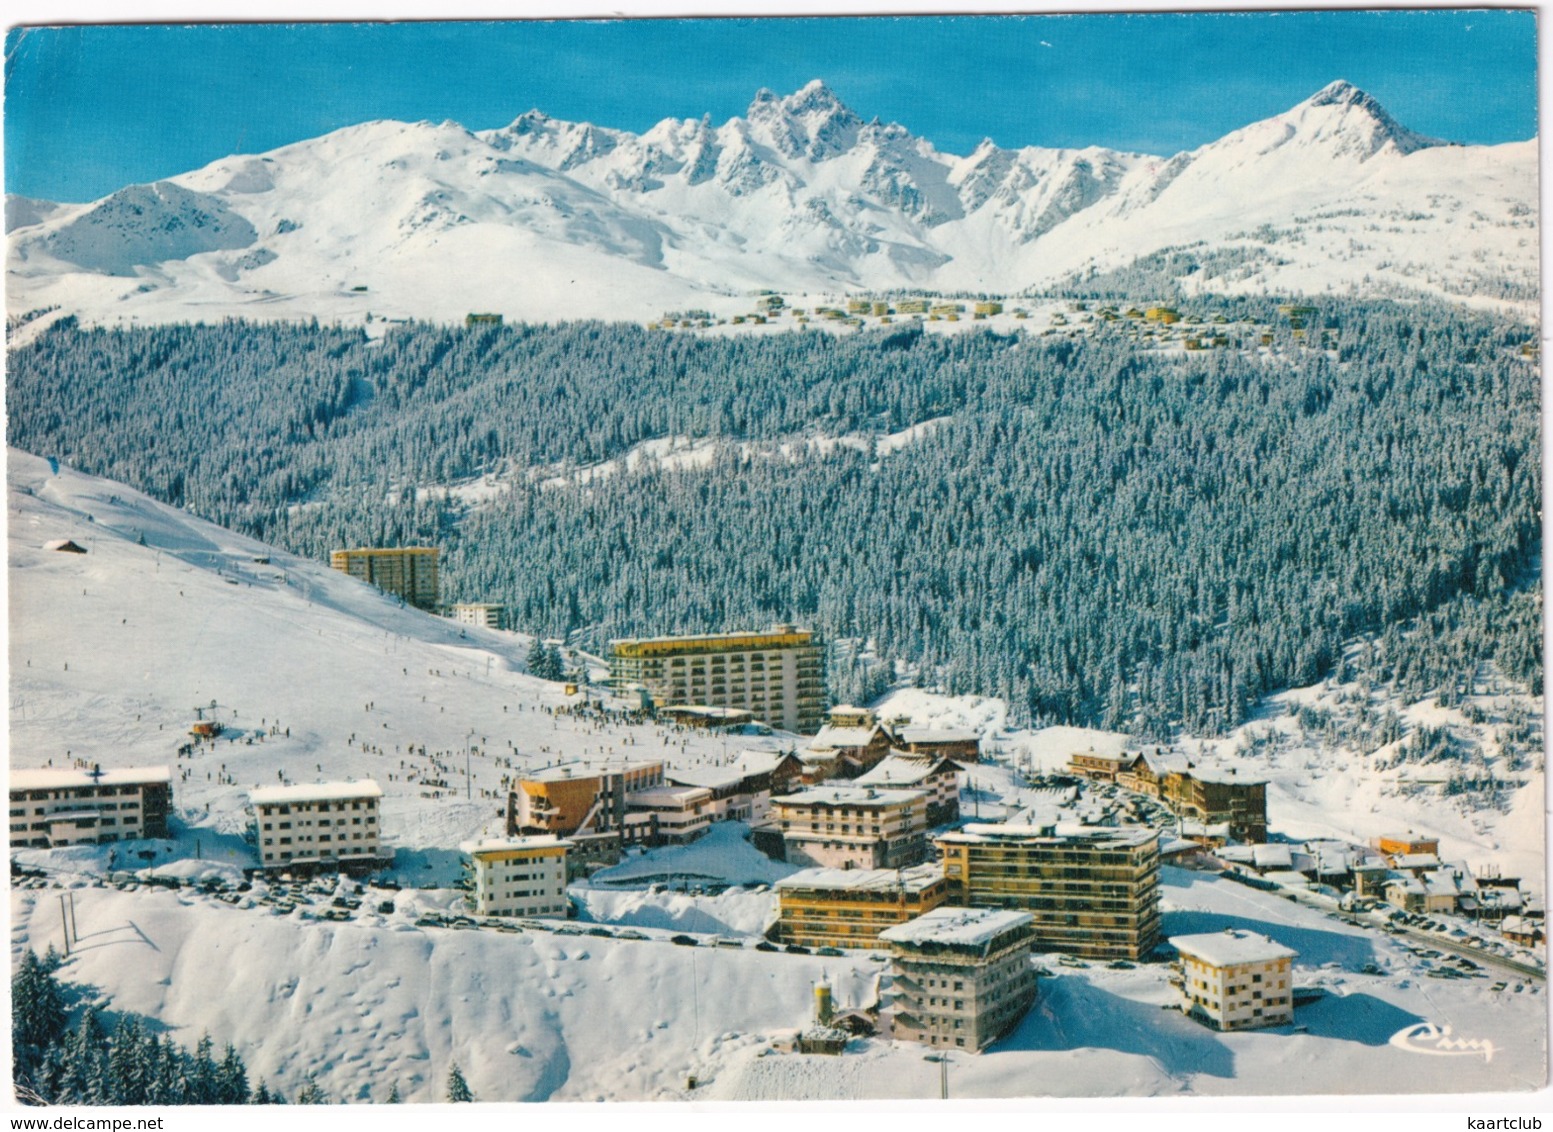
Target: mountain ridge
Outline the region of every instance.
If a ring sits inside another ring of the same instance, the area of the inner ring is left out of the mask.
[[[1226,251],[1247,268],[1235,279],[1187,279],[1187,286],[1246,291],[1419,292],[1465,301],[1525,301],[1536,289],[1535,216],[1536,142],[1461,147],[1404,128],[1369,93],[1339,79],[1286,111],[1169,158],[1104,148],[1001,148],[987,139],[965,156],[943,152],[897,123],[863,119],[817,78],[786,97],[762,87],[741,118],[665,118],[639,134],[528,109],[502,128],[474,132],[455,122],[364,122],[260,154],[231,156],[149,186],[130,186],[84,206],[8,199],[12,313],[51,304],[92,321],[180,319],[204,310],[264,317],[393,315],[453,319],[472,309],[498,309],[514,318],[647,317],[680,304],[742,306],[750,289],[821,293],[910,288],[1014,294],[1113,269],[1172,247]]]

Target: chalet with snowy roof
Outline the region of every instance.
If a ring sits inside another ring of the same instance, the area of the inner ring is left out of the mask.
[[[380,813],[381,789],[374,781],[366,780],[355,782],[329,782],[254,789],[248,795],[254,810],[260,864],[264,869],[308,872],[321,870],[362,871],[380,867],[390,862],[381,849]]]
[[[854,778],[882,760],[891,748],[891,736],[870,711],[842,705],[831,710],[828,721],[798,755],[806,767],[805,780],[814,781],[810,776],[827,767],[826,777]]]
[[[853,869],[811,868],[794,873],[774,884],[778,900],[778,920],[769,936],[777,942],[813,947],[827,946],[871,949],[889,946],[878,938],[882,930],[905,922],[946,902],[949,889],[941,867],[935,864],[924,864],[901,869]]]
[[[1517,879],[1492,876],[1475,878],[1475,892],[1468,907],[1468,901],[1463,902],[1463,910],[1471,913],[1481,920],[1495,922],[1512,915],[1520,914],[1526,906]]]
[[[115,769],[47,768],[12,770],[9,775],[10,819],[10,849],[54,848],[168,836],[168,819],[172,798],[170,766]]]
[[[893,1037],[937,1047],[980,1052],[1016,1027],[1037,997],[1036,975],[1030,959],[1034,938],[1031,915],[1018,910],[940,906],[910,921],[883,931],[878,938],[891,947],[894,980]]]
[[[1441,867],[1441,862],[1438,856],[1432,852],[1398,854],[1391,857],[1391,864],[1394,869],[1417,876]]]
[[[1394,873],[1385,882],[1383,890],[1385,902],[1395,908],[1408,913],[1424,913],[1427,909],[1428,890],[1420,879],[1411,875]]]
[[[900,868],[920,863],[926,855],[926,842],[928,794],[920,790],[882,790],[870,787],[817,786],[773,799],[774,822],[782,834],[785,859],[792,864],[828,868]]]
[[[566,887],[568,879],[567,859],[570,842],[550,835],[528,837],[478,839],[461,844],[460,849],[469,859],[474,881],[473,896],[476,913],[486,916],[564,917],[567,913]]]
[[[747,750],[738,755],[733,765],[744,775],[748,787],[755,791],[764,791],[769,795],[787,792],[798,784],[802,777],[803,765],[796,755],[790,752]]]
[[[72,540],[68,539],[57,539],[45,543],[42,549],[54,551],[77,554],[86,554],[87,550]]]
[[[931,827],[958,821],[960,814],[959,802],[961,766],[955,761],[929,754],[917,755],[894,751],[855,780],[855,785],[866,787],[919,789],[928,794],[927,822]]]
[[[1292,962],[1298,953],[1260,934],[1229,928],[1222,932],[1175,936],[1169,940],[1181,956],[1184,996],[1183,1011],[1193,1018],[1222,1031],[1246,1029],[1287,1024],[1293,1020]]]
[[[1182,754],[1155,750],[1141,752],[1129,766],[1117,772],[1116,783],[1123,788],[1157,798],[1163,797],[1165,782],[1171,773],[1186,771],[1190,765]]]
[[[1542,946],[1546,938],[1545,931],[1542,923],[1532,918],[1517,915],[1505,917],[1500,924],[1500,931],[1507,941],[1524,947],[1535,948]]]
[[[894,748],[913,754],[930,755],[951,759],[962,764],[974,764],[980,761],[981,735],[972,729],[901,726],[890,728]]]
[[[1116,754],[1098,754],[1092,751],[1084,752],[1075,752],[1070,755],[1068,769],[1074,774],[1094,782],[1117,783],[1119,773],[1130,770],[1142,756],[1136,752],[1124,752]]]

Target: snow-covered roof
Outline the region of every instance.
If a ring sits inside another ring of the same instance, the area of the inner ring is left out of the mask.
[[[114,786],[171,783],[171,768],[166,766],[103,770],[98,774],[88,770],[76,768],[43,768],[12,770],[8,773],[10,791],[79,788],[97,785]]]
[[[571,842],[557,836],[548,834],[505,838],[488,838],[466,841],[458,845],[461,851],[470,856],[476,856],[493,853],[570,847]]]
[[[980,735],[977,731],[966,729],[918,727],[905,727],[895,729],[895,735],[902,743],[924,743],[928,744],[939,743],[962,743],[980,740]]]
[[[1129,847],[1147,844],[1160,836],[1156,830],[1140,827],[1100,827],[1065,823],[1049,826],[979,823],[969,823],[960,830],[940,835],[938,840],[948,843],[988,843],[1000,841],[1036,841],[1050,843],[1089,844],[1108,847]]]
[[[1401,854],[1394,857],[1393,862],[1394,866],[1400,869],[1430,869],[1439,867],[1441,863],[1437,855],[1432,853],[1417,853],[1415,854]]]
[[[669,783],[680,786],[706,788],[714,790],[738,786],[745,780],[749,773],[736,767],[700,767],[666,770],[665,777]]]
[[[694,801],[709,800],[713,793],[705,787],[689,786],[659,786],[627,793],[626,799],[627,805],[651,807],[688,804]]]
[[[946,763],[953,771],[955,764],[936,755],[916,755],[892,752],[871,769],[854,780],[857,785],[867,786],[915,784],[934,775]]]
[[[1309,878],[1303,873],[1292,870],[1271,870],[1263,874],[1265,880],[1286,887],[1299,889],[1308,888],[1310,884]]]
[[[1234,769],[1223,770],[1206,767],[1193,767],[1190,771],[1191,776],[1196,780],[1206,783],[1220,785],[1247,786],[1266,785],[1266,780],[1237,774]]]
[[[821,728],[808,745],[809,751],[827,751],[850,748],[867,747],[882,733],[878,724],[868,727],[835,727],[827,724]]]
[[[880,807],[899,804],[926,797],[925,792],[920,790],[882,790],[866,787],[818,786],[803,790],[796,794],[773,798],[773,803],[794,806],[818,805],[823,806]]]
[[[734,765],[745,775],[768,773],[776,769],[787,756],[786,752],[776,751],[756,750],[750,749],[740,753]]]
[[[332,782],[260,788],[249,791],[249,801],[255,805],[301,802],[367,799],[382,798],[382,789],[373,780],[362,780],[357,782]]]
[[[576,779],[584,779],[609,774],[618,774],[664,766],[660,760],[642,760],[634,762],[597,763],[575,762],[561,764],[528,773],[525,777],[528,781],[544,783]]]
[[[1169,941],[1178,951],[1216,967],[1224,967],[1297,957],[1297,952],[1263,935],[1239,929],[1228,929],[1224,931],[1170,937]]]
[[[940,865],[926,864],[902,869],[850,869],[814,868],[802,870],[780,880],[774,885],[778,889],[852,891],[902,891],[918,893],[943,880],[944,874]]]
[[[1252,846],[1252,860],[1258,869],[1290,869],[1293,863],[1289,846],[1281,844],[1260,844]]]
[[[879,939],[891,943],[919,946],[929,944],[959,948],[983,948],[1004,934],[1033,922],[1033,917],[1029,913],[1015,910],[941,906],[911,920],[880,932]]]

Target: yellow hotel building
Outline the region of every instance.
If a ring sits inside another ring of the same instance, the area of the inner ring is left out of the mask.
[[[404,599],[408,604],[434,611],[439,605],[438,548],[406,547],[402,548],[363,548],[336,550],[331,553],[330,567]]]
[[[612,640],[611,680],[617,688],[636,683],[646,688],[656,705],[697,705],[744,710],[769,726],[802,734],[815,734],[823,722],[826,698],[825,646],[816,633],[789,625],[775,625],[769,631]]]
[[[814,947],[831,946],[845,948],[884,949],[889,945],[877,939],[881,931],[912,919],[943,904],[948,896],[948,885],[941,868],[933,863],[902,869],[806,869],[782,879],[775,886],[779,904],[778,938],[781,943]]]

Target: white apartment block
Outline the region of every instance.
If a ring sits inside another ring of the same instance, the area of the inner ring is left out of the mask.
[[[1291,964],[1297,953],[1265,936],[1242,930],[1228,929],[1222,932],[1170,937],[1170,942],[1181,955],[1186,1001],[1182,1007],[1187,1014],[1220,1030],[1235,1030],[1287,1024],[1293,1019],[1292,978]]]
[[[365,780],[357,782],[334,782],[263,788],[251,791],[249,796],[255,812],[260,863],[265,869],[371,867],[382,861],[379,814],[382,791],[375,782]]]
[[[72,768],[11,770],[9,778],[10,820],[10,848],[50,848],[144,838],[168,837],[168,816],[171,806],[171,768],[161,766],[110,770]]]
[[[564,917],[567,912],[566,884],[567,858],[571,843],[552,835],[485,839],[463,843],[460,848],[470,859],[473,871],[475,907],[480,916],[505,916]]]

